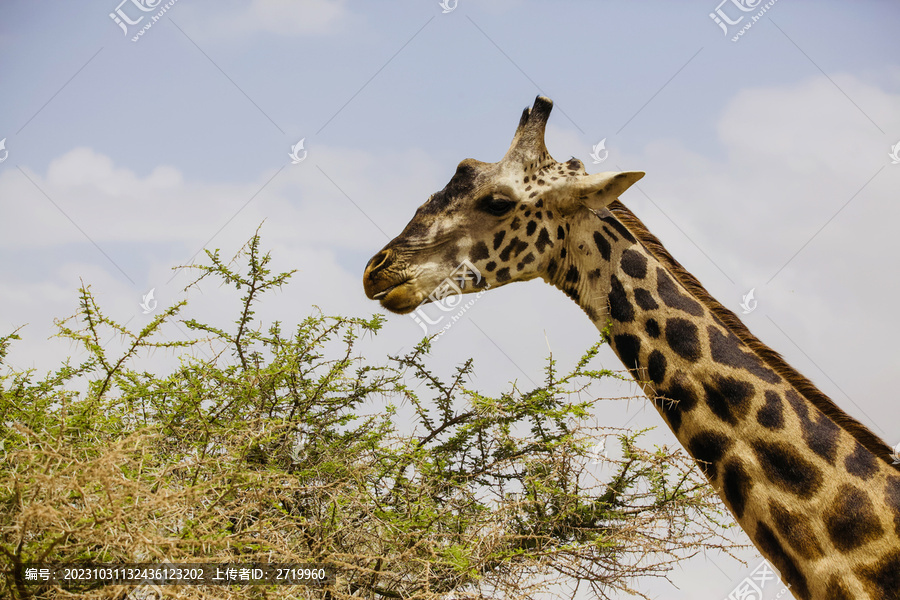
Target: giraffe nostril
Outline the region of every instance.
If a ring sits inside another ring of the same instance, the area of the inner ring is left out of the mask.
[[[390,252],[387,250],[382,250],[371,259],[369,263],[368,269],[370,273],[378,270],[385,267],[389,261],[390,257]]]
[[[378,276],[381,271],[390,267],[395,261],[394,253],[389,248],[381,251],[371,258],[365,270],[366,278],[370,280],[373,277]]]

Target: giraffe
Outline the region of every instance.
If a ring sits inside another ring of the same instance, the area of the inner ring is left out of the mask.
[[[797,599],[900,599],[900,470],[891,463],[890,448],[749,332],[736,315],[718,303],[617,198],[645,174],[641,172],[587,173],[578,158],[559,164],[547,152],[543,137],[553,101],[540,95],[523,113],[508,152],[497,164],[464,159],[445,188],[428,198],[402,232],[371,259],[364,272],[364,293],[387,309],[400,314],[414,310],[465,259],[481,272],[483,278],[463,289],[464,294],[539,277],[563,291],[583,309],[636,380],[763,556],[772,562]]]

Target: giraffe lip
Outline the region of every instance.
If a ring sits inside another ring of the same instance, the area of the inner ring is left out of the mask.
[[[389,292],[396,288],[400,284],[396,284],[382,291],[372,295],[372,300],[380,300],[384,298]]]
[[[404,280],[371,295],[370,298],[379,302],[383,308],[395,313],[402,314],[408,313],[415,309],[420,303],[422,298],[410,287],[411,280]]]
[[[375,300],[382,301],[393,291],[398,288],[408,283],[410,280],[405,280],[394,284],[378,292],[371,295],[371,299]]]

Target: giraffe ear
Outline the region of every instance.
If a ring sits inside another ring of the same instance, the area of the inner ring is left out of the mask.
[[[561,181],[554,186],[553,194],[556,198],[557,209],[563,214],[569,214],[583,206],[591,209],[598,210],[607,206],[615,200],[630,187],[644,176],[645,172],[637,171],[626,171],[622,172],[608,172],[586,175],[569,177]]]

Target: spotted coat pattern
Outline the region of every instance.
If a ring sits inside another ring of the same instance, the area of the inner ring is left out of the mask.
[[[796,599],[865,598],[884,600],[900,598],[900,472],[886,460],[887,446],[834,406],[811,400],[819,391],[753,337],[686,274],[642,224],[615,198],[641,175],[621,174],[588,175],[576,158],[561,164],[551,159],[543,144],[543,129],[552,103],[539,97],[533,109],[524,113],[509,153],[499,164],[464,160],[448,187],[424,204],[404,231],[369,262],[364,279],[367,294],[399,313],[426,296],[430,285],[466,258],[486,276],[481,284],[494,286],[540,277],[576,301],[599,330],[607,332],[608,341],[764,556],[777,568]]]
[[[551,282],[576,298],[600,330],[609,325],[609,339],[619,357],[641,384],[675,434],[693,456],[750,537],[776,568],[797,598],[825,598],[828,590],[843,589],[847,598],[900,598],[900,474],[819,410],[725,326],[704,304],[693,297],[642,244],[620,236],[614,241],[593,215],[585,217],[569,238],[574,242],[604,235],[608,243],[586,250],[561,268],[589,273],[601,262],[600,275],[571,282],[556,278]]]

